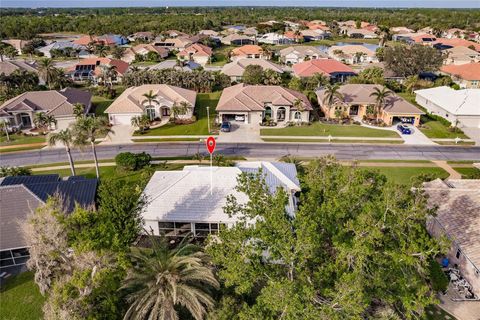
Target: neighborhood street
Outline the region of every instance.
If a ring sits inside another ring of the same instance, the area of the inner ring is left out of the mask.
[[[402,160],[444,160],[448,161],[459,160],[480,160],[480,147],[409,145],[373,145],[351,144],[324,144],[270,143],[218,143],[215,152],[219,154],[241,156],[254,159],[258,158],[265,159],[279,158],[286,155],[291,155],[301,157],[319,157],[332,154],[339,160],[377,160],[381,159]],[[140,152],[144,151],[155,157],[191,156],[198,152],[207,153],[203,142],[195,143],[151,143],[116,145],[101,145],[97,146],[98,159],[113,159],[118,153],[127,151],[132,152]],[[19,166],[66,162],[68,158],[63,148],[0,154],[0,162],[2,166]],[[83,151],[73,149],[72,154],[74,160],[88,160],[92,159],[90,148]]]

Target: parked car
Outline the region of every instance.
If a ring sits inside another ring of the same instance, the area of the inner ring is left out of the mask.
[[[411,129],[411,127],[410,129],[407,125],[401,124],[399,124],[398,126],[397,124],[397,128],[401,133],[402,134],[408,135],[413,133]]]
[[[221,127],[222,128],[220,128],[222,132],[230,132],[231,130],[231,123],[229,122],[222,122]]]

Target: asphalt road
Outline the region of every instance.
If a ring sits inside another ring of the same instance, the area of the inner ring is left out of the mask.
[[[405,160],[480,160],[480,147],[462,146],[433,146],[389,145],[333,144],[291,144],[269,143],[242,143],[238,144],[218,143],[215,152],[225,155],[236,155],[250,158],[267,159],[278,158],[288,154],[301,157],[319,157],[327,155],[333,155],[340,160],[376,160],[380,159]],[[101,145],[97,146],[98,159],[113,159],[119,152],[140,152],[144,151],[155,157],[164,157],[187,156],[197,153],[206,153],[206,149],[203,143],[151,143],[116,145]],[[64,162],[68,161],[64,148],[57,149],[45,149],[12,153],[0,154],[0,166],[18,166]],[[90,160],[92,157],[90,149],[72,151],[74,160]]]

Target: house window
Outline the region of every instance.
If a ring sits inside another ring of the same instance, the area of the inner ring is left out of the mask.
[[[284,107],[280,107],[277,111],[277,121],[284,121],[286,116],[286,109]]]
[[[155,118],[156,117],[155,108],[151,107],[147,107],[146,110],[147,115],[152,122]]]
[[[301,120],[301,112],[297,111],[296,111],[294,115],[294,119],[297,120]]]
[[[461,250],[459,248],[456,253],[456,258],[459,259],[461,254]]]

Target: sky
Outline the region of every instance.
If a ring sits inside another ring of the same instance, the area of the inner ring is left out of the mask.
[[[0,0],[0,7],[22,7],[26,8],[47,7],[152,7],[175,6],[306,6],[329,7],[399,7],[403,8],[408,7],[419,8],[417,7],[432,8],[480,8],[480,0],[376,0],[292,0]]]

